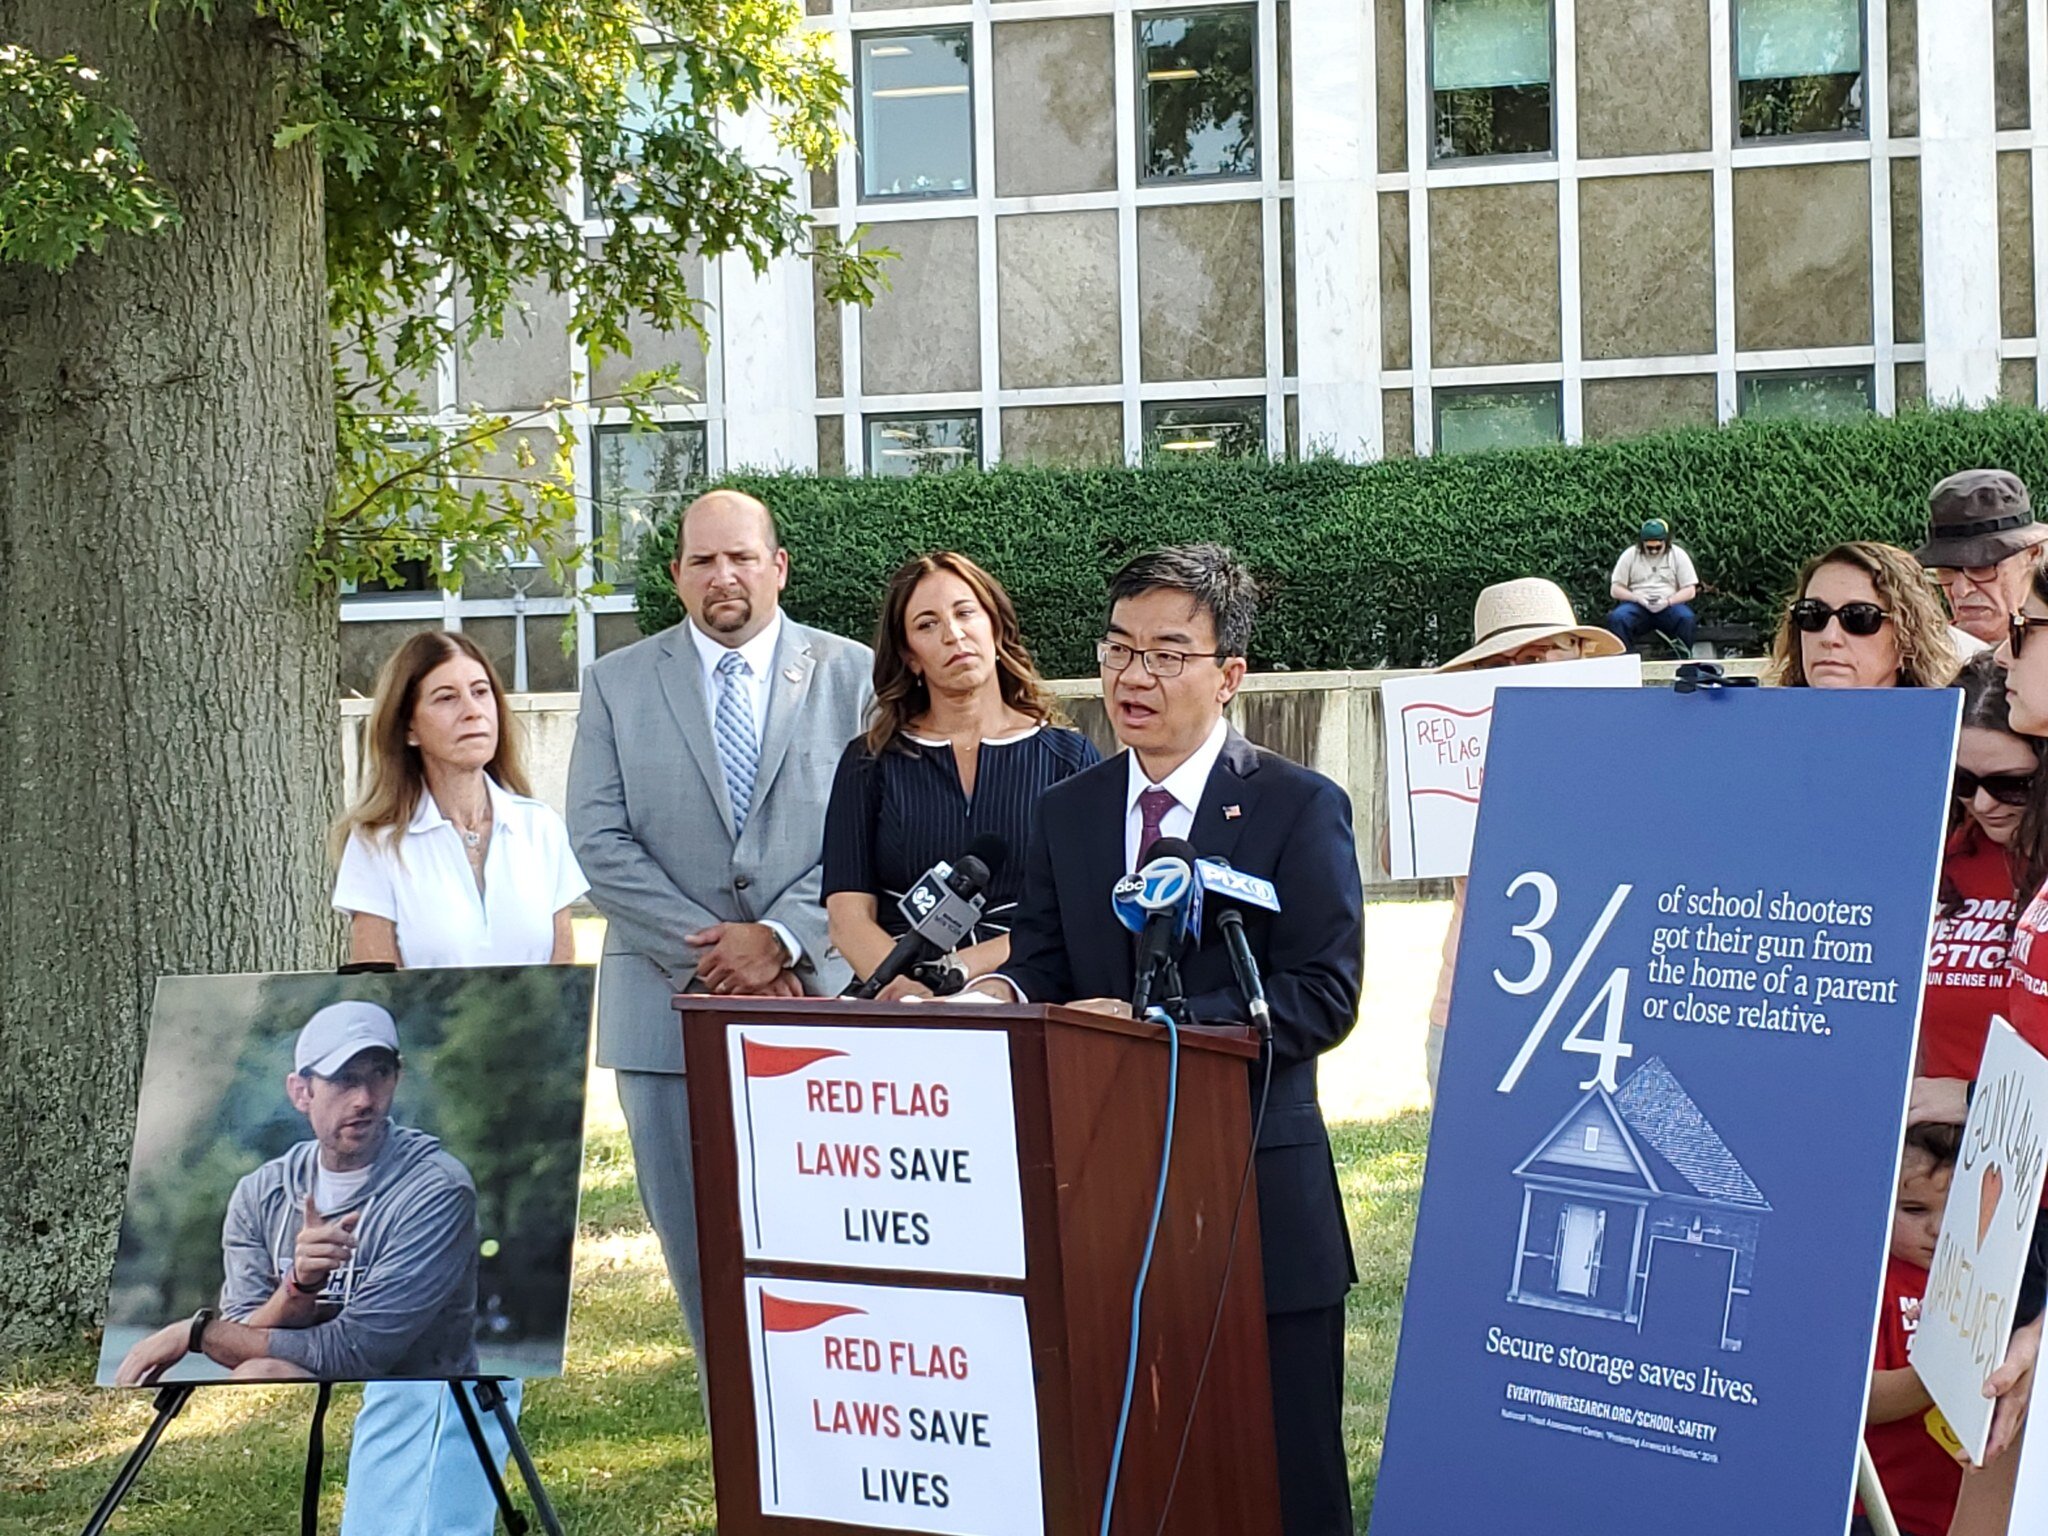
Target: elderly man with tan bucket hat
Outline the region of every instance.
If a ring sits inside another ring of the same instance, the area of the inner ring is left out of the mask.
[[[1919,563],[1930,569],[1946,591],[1956,627],[1990,647],[2006,639],[2009,617],[2023,603],[2042,543],[2048,540],[2048,528],[2035,520],[2027,487],[2017,476],[1999,469],[1973,469],[1946,477],[1933,488],[1929,499],[1930,527],[1928,541],[1914,554]]]
[[[1604,627],[1580,624],[1567,593],[1554,582],[1531,576],[1484,587],[1476,600],[1473,624],[1475,643],[1434,670],[1445,673],[1620,655],[1626,649],[1619,638]],[[1430,1092],[1435,1097],[1466,896],[1466,880],[1461,877],[1453,881],[1453,907],[1443,946],[1442,965],[1430,1009],[1424,1057]]]

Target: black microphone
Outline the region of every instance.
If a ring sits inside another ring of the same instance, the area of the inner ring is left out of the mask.
[[[1243,914],[1236,906],[1227,906],[1219,913],[1217,921],[1240,989],[1245,996],[1249,1013],[1262,1038],[1270,1043],[1272,1036],[1272,1018],[1258,966],[1245,935]]]
[[[1182,839],[1161,837],[1146,850],[1139,868],[1118,882],[1111,896],[1119,920],[1139,933],[1132,1004],[1133,1016],[1144,1017],[1161,975],[1200,925],[1200,893],[1194,873],[1196,855],[1192,845]]]
[[[1204,857],[1194,866],[1199,887],[1220,902],[1216,922],[1230,959],[1235,978],[1253,1022],[1268,1044],[1272,1036],[1272,1019],[1258,966],[1245,933],[1243,907],[1250,905],[1276,914],[1281,910],[1276,887],[1271,881],[1235,869],[1220,857]]]
[[[841,996],[872,1000],[887,984],[916,966],[951,952],[972,930],[982,914],[987,886],[1006,861],[1007,845],[1001,838],[986,833],[973,839],[956,864],[939,861],[899,900],[899,910],[911,925],[869,977],[849,985]]]

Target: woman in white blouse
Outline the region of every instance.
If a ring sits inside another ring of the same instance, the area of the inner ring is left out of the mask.
[[[514,721],[495,670],[474,642],[457,632],[415,634],[387,661],[380,673],[365,740],[362,796],[336,828],[340,867],[333,905],[351,918],[351,960],[423,967],[567,963],[574,958],[569,906],[587,889],[559,815],[529,794]],[[440,1383],[384,1382],[367,1384],[352,1443],[341,1536],[490,1536],[496,1506],[449,1390]],[[488,1415],[485,1428],[501,1467],[508,1447]],[[517,1412],[520,1383],[506,1382],[506,1395]]]

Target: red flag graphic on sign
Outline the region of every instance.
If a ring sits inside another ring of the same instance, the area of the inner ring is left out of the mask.
[[[847,1055],[845,1051],[831,1048],[771,1045],[742,1037],[746,1077],[777,1077],[791,1074],[822,1060]]]
[[[782,1298],[762,1290],[761,1295],[762,1323],[766,1332],[794,1332],[808,1330],[847,1315],[866,1315],[864,1309],[848,1305],[801,1301]]]

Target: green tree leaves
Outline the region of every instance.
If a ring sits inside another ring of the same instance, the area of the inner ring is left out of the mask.
[[[111,232],[148,233],[175,222],[178,216],[169,195],[147,175],[132,118],[103,99],[103,81],[74,56],[43,60],[19,45],[0,43],[0,262],[18,262],[62,273],[83,253],[100,251]]]
[[[339,478],[332,508],[303,568],[306,588],[387,579],[400,563],[426,560],[451,585],[465,568],[543,557],[563,592],[589,588],[567,458],[585,400],[553,402],[523,421],[422,398],[421,383],[451,350],[500,335],[522,292],[566,296],[571,333],[595,358],[629,351],[628,323],[703,334],[702,299],[683,278],[701,262],[737,252],[758,272],[785,255],[820,260],[830,302],[867,302],[889,252],[834,243],[810,225],[782,154],[817,168],[837,154],[849,87],[822,32],[807,32],[792,0],[256,0],[256,10],[309,65],[271,148],[280,155],[317,150],[324,170],[325,263],[335,354]],[[62,269],[117,231],[146,235],[177,218],[168,196],[148,178],[135,124],[89,67],[0,45],[0,259]],[[553,464],[503,468],[524,427],[546,422]],[[607,403],[644,415],[672,381],[650,374]],[[189,11],[210,19],[211,0],[182,0]]]
[[[820,247],[789,174],[766,157],[778,147],[815,166],[836,155],[848,84],[790,0],[656,0],[638,9],[595,0],[347,0],[322,29],[318,86],[301,122],[325,158],[330,309],[350,370],[338,382],[341,485],[329,527],[307,570],[311,581],[375,579],[430,552],[448,585],[464,568],[541,554],[562,591],[597,590],[575,533],[577,500],[567,465],[583,402],[559,401],[528,421],[423,407],[416,381],[450,350],[499,334],[523,290],[568,296],[571,332],[596,357],[626,351],[629,321],[703,334],[701,303],[682,278],[703,259],[739,252],[757,270],[787,254],[823,260],[832,300],[870,299],[885,252]],[[557,449],[554,471],[493,480],[482,471],[494,448],[544,417]],[[606,403],[643,420],[673,380],[649,374]],[[418,442],[424,421],[435,427],[436,448],[406,473],[396,446]],[[754,153],[734,148],[735,124],[752,112]],[[451,288],[464,296],[460,325],[442,302]]]

